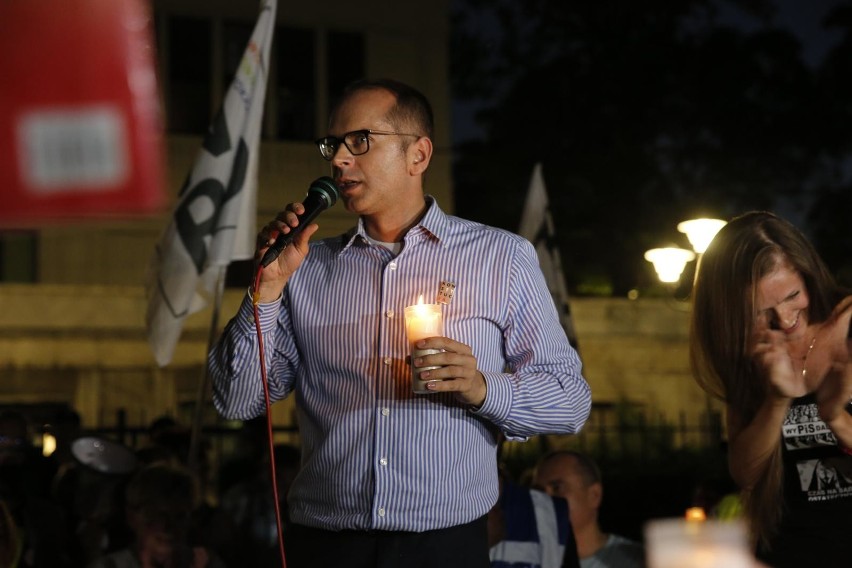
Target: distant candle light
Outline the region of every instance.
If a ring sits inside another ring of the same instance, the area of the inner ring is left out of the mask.
[[[44,433],[42,437],[42,452],[43,456],[48,457],[52,455],[56,449],[57,442],[55,436],[50,433]]]

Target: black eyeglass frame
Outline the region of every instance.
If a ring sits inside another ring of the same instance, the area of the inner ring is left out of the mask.
[[[379,135],[413,136],[417,138],[423,137],[418,134],[366,129],[360,129],[345,133],[342,138],[331,136],[326,136],[315,141],[322,157],[327,161],[332,161],[339,148],[342,142],[354,157],[355,156],[366,154],[370,148],[370,135]],[[353,135],[360,135],[364,137],[365,143],[365,149],[362,151],[355,151],[346,140]],[[324,152],[324,148],[330,148],[330,153]]]

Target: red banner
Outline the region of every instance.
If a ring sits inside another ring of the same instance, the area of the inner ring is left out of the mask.
[[[0,216],[0,225],[24,225],[54,220],[156,212],[164,203],[163,184],[164,169],[162,120],[154,61],[154,45],[149,11],[143,0],[43,0],[0,2],[0,21],[4,23],[0,41]]]

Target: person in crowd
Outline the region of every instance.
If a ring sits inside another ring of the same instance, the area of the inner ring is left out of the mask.
[[[225,564],[212,552],[204,547],[192,545],[188,536],[193,513],[199,503],[198,485],[194,475],[182,466],[161,462],[157,462],[140,468],[133,476],[126,487],[125,507],[128,523],[133,533],[133,543],[126,548],[110,553],[89,564],[90,568],[225,568]]]
[[[645,553],[642,544],[620,535],[604,532],[599,522],[599,511],[603,497],[603,486],[601,472],[597,464],[590,456],[576,451],[563,450],[549,453],[542,457],[537,464],[534,471],[533,484],[551,496],[561,497],[568,501],[571,521],[581,568],[637,568],[645,565]]]
[[[218,466],[215,476],[217,494],[221,500],[235,485],[247,483],[256,478],[259,472],[268,472],[268,453],[269,455],[267,432],[268,424],[266,416],[261,416],[250,420],[243,421],[235,434],[233,449]]]
[[[0,412],[0,467],[7,466],[16,467],[20,466],[24,472],[23,481],[26,485],[26,489],[28,493],[41,498],[49,498],[52,480],[57,470],[55,462],[42,454],[41,448],[33,444],[31,423],[29,417],[23,412],[13,409],[5,409]]]
[[[222,496],[220,500],[221,509],[229,516],[238,531],[240,541],[247,544],[246,549],[241,556],[241,565],[245,568],[258,568],[272,566],[280,560],[278,524],[274,504],[274,493],[270,483],[271,475],[268,458],[264,462],[258,463],[249,476],[233,484]],[[274,448],[274,460],[282,527],[288,524],[287,493],[299,468],[300,456],[300,449],[290,444],[276,444]]]
[[[569,516],[568,504],[565,499],[552,497],[541,491],[520,485],[511,479],[501,467],[500,474],[500,497],[488,515],[489,552],[492,568],[579,568],[579,560]]]
[[[199,501],[193,510],[192,521],[188,532],[189,544],[204,547],[214,553],[229,566],[248,566],[244,563],[246,547],[238,535],[236,523],[216,502],[218,495],[210,486],[208,470],[207,440],[202,438],[192,466],[190,462],[191,431],[171,416],[160,416],[149,425],[149,442],[135,452],[141,467],[157,463],[181,467],[191,471],[198,487]]]
[[[85,566],[106,554],[126,547],[132,536],[124,515],[124,494],[127,483],[139,466],[133,449],[105,438],[86,436],[73,441],[70,449],[73,459],[56,476],[53,483],[53,499],[61,507],[65,521],[65,530],[73,542],[71,550],[74,566]]]
[[[14,559],[12,566],[40,568],[60,568],[74,566],[70,549],[72,544],[66,533],[63,512],[51,496],[50,483],[55,469],[32,443],[29,418],[23,413],[12,409],[5,409],[0,412],[0,511],[2,515],[0,522],[0,554]]]
[[[63,469],[72,465],[74,461],[71,447],[74,440],[82,436],[82,422],[79,413],[71,407],[62,407],[51,418],[48,432],[54,436],[55,442],[55,448],[50,457],[56,471],[52,477],[51,482]]]
[[[5,499],[0,498],[0,566],[7,567],[19,566],[23,546],[23,536],[20,528],[11,513]]]
[[[695,485],[691,502],[691,507],[700,509],[707,519],[733,520],[741,517],[742,513],[741,496],[738,488],[731,478],[728,476],[723,478],[715,477],[700,478]]]
[[[852,395],[852,364],[849,360],[849,337],[852,297],[839,287],[812,244],[796,226],[770,212],[752,211],[732,219],[715,237],[702,258],[694,286],[690,336],[690,361],[698,383],[708,392],[724,400],[727,410],[729,472],[743,491],[745,513],[756,541],[758,558],[774,568],[812,566],[833,567],[850,565],[847,540],[852,531],[852,424],[849,402]]]
[[[418,90],[393,80],[360,81],[347,89],[331,111],[328,134],[316,142],[323,158],[329,161],[346,210],[358,215],[357,227],[342,235],[308,244],[318,225],[304,226],[276,259],[261,270],[257,282],[209,355],[216,409],[227,418],[245,420],[266,412],[254,314],[255,303],[263,339],[270,398],[276,402],[295,390],[302,445],[301,468],[289,492],[291,526],[284,539],[290,568],[333,566],[485,567],[489,565],[486,517],[499,494],[496,458],[498,430],[515,440],[542,433],[575,433],[584,425],[592,402],[578,356],[566,338],[531,244],[515,234],[447,215],[423,189],[424,178],[433,156],[433,117],[429,102]],[[442,307],[443,333],[416,341],[417,356],[411,361],[403,315],[405,306],[417,303],[419,294]],[[258,233],[258,260],[279,235],[296,229],[305,206],[294,202]],[[430,394],[413,394],[411,366],[430,369],[418,372]]]

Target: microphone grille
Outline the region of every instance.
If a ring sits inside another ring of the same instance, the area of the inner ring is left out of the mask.
[[[327,176],[323,176],[312,182],[309,188],[309,193],[319,194],[325,200],[327,208],[333,206],[339,197],[339,190],[333,179]]]

